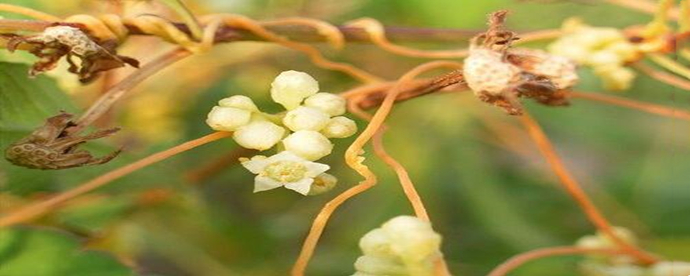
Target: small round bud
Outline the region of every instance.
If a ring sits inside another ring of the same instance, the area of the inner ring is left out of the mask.
[[[331,190],[336,186],[337,182],[337,178],[335,176],[325,173],[323,173],[315,177],[308,195],[317,195],[322,194]]]
[[[304,99],[318,92],[319,88],[318,83],[313,77],[305,73],[291,70],[292,71],[284,71],[277,76],[271,85],[271,96],[274,101],[282,105],[289,110],[293,109],[299,106]]]
[[[249,149],[266,150],[272,147],[278,143],[284,135],[286,130],[282,127],[268,121],[254,121],[237,129],[233,136],[234,140],[241,146]]]
[[[212,129],[219,131],[234,131],[238,128],[249,123],[252,114],[248,111],[236,108],[230,107],[221,107],[217,106],[212,108],[212,109],[208,114],[206,122]]]
[[[242,95],[236,95],[222,99],[217,104],[222,107],[231,107],[249,111],[254,112],[258,112],[259,110],[252,100],[252,99],[246,96]]]
[[[410,275],[408,270],[403,264],[396,260],[391,258],[387,258],[375,256],[369,256],[365,255],[359,257],[356,261],[354,265],[355,269],[361,273],[368,273],[364,275]]]
[[[393,251],[407,262],[420,262],[439,252],[441,240],[441,236],[433,231],[430,224],[415,217],[409,216],[399,216],[390,220],[382,225],[381,229],[383,229],[392,242],[391,247]]]
[[[294,131],[305,130],[309,130],[318,131],[325,127],[329,120],[329,116],[325,113],[319,109],[310,107],[301,106],[297,108],[292,110],[287,113],[283,119],[283,124],[291,130]]]
[[[390,244],[391,244],[391,240],[383,229],[377,228],[367,233],[361,238],[359,242],[359,246],[365,255],[373,256],[386,257],[396,256],[392,250]]]
[[[345,138],[351,136],[357,132],[357,127],[356,122],[346,117],[339,116],[330,119],[326,125],[321,131],[322,134],[328,138]]]
[[[651,276],[685,276],[690,275],[690,263],[686,262],[674,261],[662,261],[653,265],[650,270],[651,272]]]
[[[317,160],[330,154],[333,148],[333,144],[324,136],[318,132],[314,131],[303,130],[295,132],[284,139],[283,144],[286,150],[311,161]]]
[[[317,108],[325,112],[331,116],[336,116],[344,114],[346,111],[346,100],[341,96],[329,93],[322,92],[313,95],[307,98],[304,103],[305,106]]]

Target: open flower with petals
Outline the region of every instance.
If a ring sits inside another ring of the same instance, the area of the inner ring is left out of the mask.
[[[309,161],[294,154],[288,151],[284,151],[270,157],[260,156],[256,156],[248,160],[242,161],[242,165],[254,174],[256,174],[254,192],[264,191],[274,189],[283,186],[288,189],[293,190],[304,195],[308,194],[314,181],[314,178],[328,170],[330,166],[323,164]]]

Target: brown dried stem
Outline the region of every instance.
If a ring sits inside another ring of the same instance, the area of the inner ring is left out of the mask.
[[[230,132],[216,132],[197,139],[189,141],[179,145],[154,154],[127,165],[111,171],[82,184],[74,188],[42,201],[30,204],[12,212],[0,218],[0,228],[9,226],[28,221],[47,213],[56,210],[63,203],[69,200],[94,190],[138,170],[166,159],[178,154],[205,144],[230,136]]]
[[[557,247],[537,249],[519,254],[507,260],[498,266],[487,275],[490,276],[503,276],[505,275],[526,263],[531,261],[547,257],[569,255],[599,254],[614,255],[624,254],[624,252],[620,250],[606,249],[597,249],[573,247],[563,246],[565,247]]]
[[[69,129],[69,132],[74,133],[78,132],[92,123],[107,112],[123,95],[148,78],[158,72],[170,65],[190,55],[190,52],[181,48],[177,48],[153,60],[141,68],[130,75],[114,86],[110,88],[95,102],[89,108],[76,122],[77,125]]]
[[[525,114],[519,117],[520,121],[524,126],[546,160],[558,178],[561,185],[575,201],[586,215],[590,222],[600,231],[606,235],[628,254],[635,257],[640,262],[646,264],[654,263],[658,261],[656,257],[646,252],[627,242],[616,235],[611,224],[598,208],[591,200],[584,191],[581,186],[568,170],[556,152],[551,142],[539,125],[526,111]]]

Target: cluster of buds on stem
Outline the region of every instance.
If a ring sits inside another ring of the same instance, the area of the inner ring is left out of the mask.
[[[85,33],[81,29],[70,26],[56,25],[45,29],[41,34],[27,36],[13,35],[2,35],[9,38],[7,48],[10,51],[14,51],[23,44],[29,44],[28,51],[40,59],[34,63],[29,73],[32,76],[55,68],[60,59],[65,56],[70,66],[68,70],[72,73],[77,74],[81,82],[88,82],[94,79],[101,72],[121,67],[127,64],[137,68],[139,64],[135,59],[115,54],[115,47],[118,45],[113,41],[99,42]],[[77,65],[72,58],[76,56],[81,60],[81,64]]]
[[[522,106],[517,98],[524,97],[532,98],[543,104],[554,106],[568,105],[565,91],[577,84],[578,78],[575,64],[567,58],[550,54],[541,50],[527,49],[510,49],[511,42],[517,39],[514,33],[503,29],[507,11],[500,11],[489,15],[489,31],[472,38],[469,55],[465,60],[463,70],[466,82],[480,100],[500,107],[513,116],[522,114]]]
[[[354,121],[342,115],[346,112],[346,100],[335,94],[320,92],[318,82],[306,73],[294,71],[286,71],[277,76],[271,85],[271,98],[287,110],[277,114],[262,113],[251,99],[245,96],[237,95],[220,100],[208,115],[206,123],[213,129],[219,131],[232,131],[234,140],[242,147],[262,151],[278,146],[280,152],[270,157],[261,155],[241,159],[243,166],[256,175],[254,192],[284,187],[305,195],[312,195],[322,193],[334,187],[337,181],[335,177],[324,172],[330,169],[328,165],[314,162],[332,153],[333,146],[331,138],[346,138],[356,133],[357,127]]]
[[[549,46],[549,51],[554,54],[565,56],[575,61],[579,64],[592,68],[593,72],[602,79],[605,88],[609,90],[625,90],[629,89],[635,77],[635,72],[631,69],[626,67],[627,64],[640,59],[642,55],[639,47],[630,42],[622,32],[615,28],[595,27],[589,26],[583,23],[578,19],[570,19],[564,22],[562,29],[565,34]]]
[[[388,221],[381,226],[365,234],[360,240],[359,245],[364,254],[355,261],[355,267],[357,271],[353,276],[400,275],[421,276],[434,275],[442,255],[440,248],[442,237],[433,230],[429,222],[410,216],[398,216]]]
[[[595,255],[590,255],[580,263],[580,269],[585,276],[685,276],[690,275],[690,263],[675,261],[660,261],[648,267],[645,267],[638,264],[633,257],[625,255],[615,255],[611,256]],[[586,249],[614,250],[618,248],[617,244],[604,233],[599,232],[594,235],[590,235],[582,237],[576,242],[576,246]],[[619,227],[614,227],[614,234],[627,243],[632,244],[637,244],[637,238],[633,232],[625,228]]]

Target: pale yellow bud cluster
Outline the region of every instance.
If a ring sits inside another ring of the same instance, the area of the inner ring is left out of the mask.
[[[591,67],[596,75],[602,79],[606,88],[610,90],[625,90],[630,87],[635,77],[634,71],[626,67],[627,64],[640,58],[640,51],[634,44],[630,43],[623,33],[617,29],[613,28],[595,27],[589,26],[576,19],[569,19],[564,23],[563,30],[565,34],[549,46],[549,52],[567,57],[575,61],[579,64]]]
[[[257,175],[255,179],[255,192],[267,190],[282,186],[305,195],[314,195],[330,190],[337,182],[336,177],[323,173],[328,169],[327,165],[312,162],[331,154],[334,146],[330,138],[346,138],[356,133],[357,127],[354,121],[342,115],[346,112],[346,100],[338,95],[319,91],[318,82],[306,73],[294,71],[285,71],[278,75],[271,85],[271,98],[277,103],[282,105],[287,111],[276,114],[262,113],[251,99],[245,96],[237,95],[223,99],[209,112],[206,122],[213,130],[234,132],[233,139],[242,147],[261,151],[270,149],[278,145],[282,152],[270,157],[260,156],[241,160],[244,166]]]
[[[397,275],[404,275],[417,276],[434,275],[434,265],[442,256],[440,250],[441,236],[433,231],[430,223],[411,216],[398,216],[385,223],[379,228],[372,230],[361,238],[359,245],[364,254],[355,261],[356,273],[352,276]]]
[[[586,258],[580,265],[583,275],[588,276],[685,276],[690,275],[690,263],[686,262],[672,261],[661,261],[648,267],[641,266],[631,257],[626,255],[604,256],[597,256],[593,255]],[[582,237],[576,242],[576,246],[588,249],[618,249],[619,247],[610,237],[603,233],[598,232],[594,235],[590,235]],[[614,227],[614,234],[626,243],[633,244],[637,244],[637,239],[633,232],[625,228],[619,227]]]

